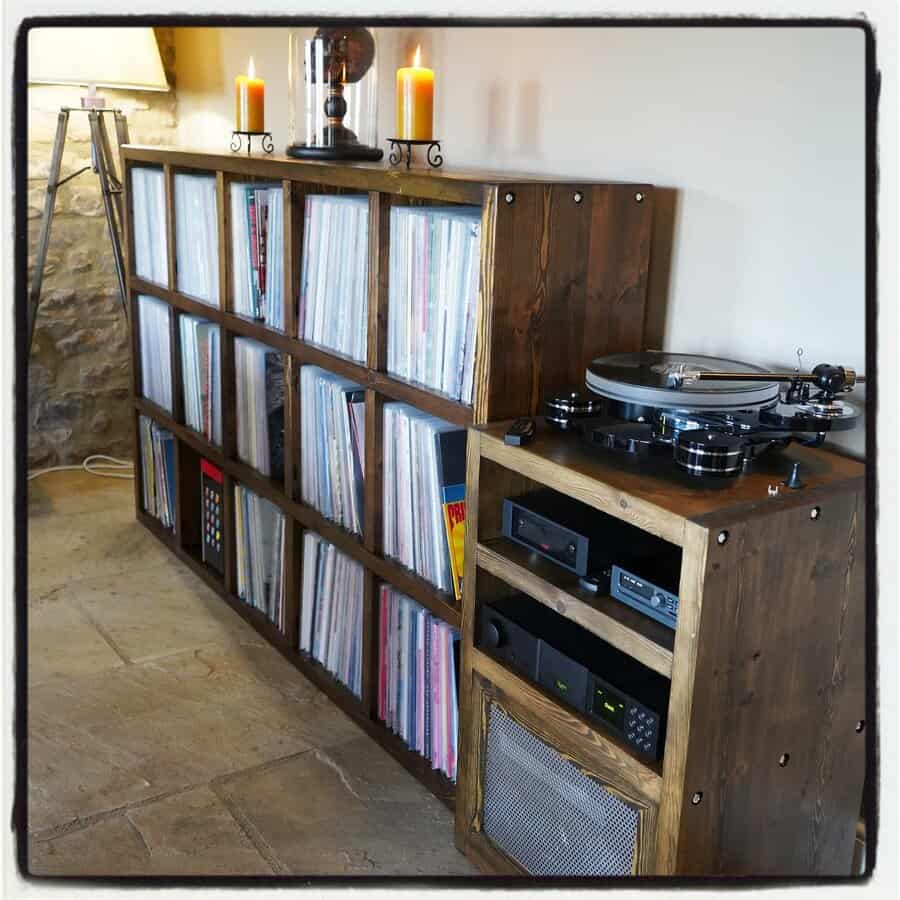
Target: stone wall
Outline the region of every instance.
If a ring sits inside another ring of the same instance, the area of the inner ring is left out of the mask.
[[[28,468],[75,463],[96,452],[130,459],[133,451],[131,410],[129,406],[130,360],[128,329],[120,297],[98,180],[93,171],[86,171],[59,189],[29,367],[29,415]],[[29,87],[28,204],[29,277],[33,270],[51,154],[60,106],[79,106],[85,88],[42,85]],[[127,117],[131,142],[147,144],[175,143],[176,93],[102,90],[108,106],[121,108]],[[90,136],[85,113],[71,114],[60,177],[90,165]],[[170,83],[174,85],[174,37],[172,29],[157,29],[157,38]]]

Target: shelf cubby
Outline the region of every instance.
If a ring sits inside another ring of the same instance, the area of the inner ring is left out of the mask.
[[[496,537],[477,546],[477,567],[500,579],[591,632],[665,677],[671,677],[675,632],[665,626],[604,594],[594,594],[579,586],[579,578],[549,561],[504,537]]]

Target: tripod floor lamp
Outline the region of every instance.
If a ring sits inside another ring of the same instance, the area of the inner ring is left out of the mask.
[[[73,27],[36,27],[29,32],[28,55],[28,79],[30,84],[79,85],[88,89],[79,106],[60,108],[51,159],[34,269],[28,300],[28,345],[30,350],[39,303],[58,188],[90,169],[98,176],[122,303],[125,309],[125,274],[122,247],[123,223],[121,169],[111,150],[107,122],[111,117],[118,149],[128,141],[127,119],[121,110],[106,107],[104,98],[97,94],[97,86],[138,91],[169,91],[153,28],[93,28]],[[62,159],[70,115],[86,115],[89,125],[92,163],[60,179]]]

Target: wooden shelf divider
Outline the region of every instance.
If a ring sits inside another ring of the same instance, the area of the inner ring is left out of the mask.
[[[578,578],[546,560],[505,538],[499,537],[477,545],[477,565],[481,568],[576,623],[665,677],[671,678],[674,641],[674,631],[607,596],[593,595],[578,586]]]

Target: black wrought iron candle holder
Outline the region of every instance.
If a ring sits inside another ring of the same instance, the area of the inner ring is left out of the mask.
[[[397,138],[388,138],[390,146],[389,161],[392,166],[399,165],[403,159],[403,147],[406,146],[406,168],[410,169],[412,146],[427,146],[426,157],[429,166],[437,168],[443,165],[440,141],[436,140],[409,140]]]
[[[244,131],[236,130],[232,132],[231,145],[232,152],[241,152],[244,137],[246,137],[247,143],[247,152],[249,157],[251,155],[252,141],[253,137],[260,137],[260,144],[261,148],[265,153],[270,154],[273,152],[274,148],[272,133],[267,131]]]

